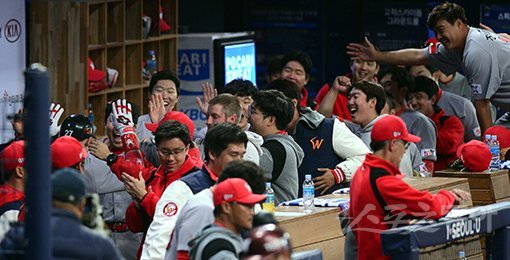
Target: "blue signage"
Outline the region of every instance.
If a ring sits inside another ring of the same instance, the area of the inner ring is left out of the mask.
[[[252,43],[247,43],[232,45],[228,45],[224,47],[225,81],[227,83],[235,79],[241,78],[242,79],[248,80],[256,84],[255,43],[251,42]]]
[[[179,79],[186,81],[198,81],[208,79],[210,78],[210,73],[209,66],[210,62],[209,57],[209,49],[188,49],[186,50],[178,50],[178,61],[179,59],[178,69]]]
[[[481,22],[488,26],[492,29],[497,33],[510,33],[510,4],[480,4],[480,18]]]

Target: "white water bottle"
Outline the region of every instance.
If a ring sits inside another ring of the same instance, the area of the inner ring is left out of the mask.
[[[312,213],[314,210],[314,184],[311,178],[311,174],[307,174],[303,183],[303,199],[304,213]]]
[[[491,152],[492,158],[491,157],[490,169],[491,171],[495,171],[500,170],[500,162],[499,158],[500,154],[500,149],[499,142],[496,135],[492,135],[491,138],[489,147]]]

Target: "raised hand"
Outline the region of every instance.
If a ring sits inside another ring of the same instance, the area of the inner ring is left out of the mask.
[[[377,61],[376,56],[378,51],[375,48],[373,44],[369,41],[367,37],[365,37],[364,40],[365,44],[353,43],[349,43],[347,47],[347,54],[355,58],[367,61]]]
[[[127,127],[131,127],[131,129],[134,125],[134,124],[132,116],[132,111],[131,104],[127,103],[128,102],[124,99],[119,99],[113,103],[113,111],[112,109],[113,115],[113,124],[116,130],[118,130],[123,134],[121,130]]]
[[[347,89],[351,84],[351,82],[349,78],[345,76],[337,76],[334,81],[332,87],[342,93],[344,93],[348,90]]]
[[[149,115],[152,123],[157,123],[164,117],[166,113],[166,109],[164,105],[163,95],[156,93],[151,95],[151,99],[149,101]]]
[[[126,155],[126,159],[128,159],[128,153],[133,150],[137,150],[136,155],[134,161],[138,161],[138,157],[141,157],[139,150],[139,142],[137,137],[135,133],[134,124],[132,116],[132,110],[131,105],[124,99],[119,99],[111,105],[113,105],[112,113],[113,117],[112,122],[116,130],[120,133],[122,141]]]
[[[211,83],[208,82],[202,85],[203,94],[203,96],[202,100],[198,97],[196,97],[196,102],[202,113],[207,114],[209,103],[210,100],[217,96],[217,91]]]
[[[54,136],[58,134],[60,130],[61,125],[58,125],[58,122],[64,111],[64,109],[60,104],[56,103],[51,103],[49,110],[49,122],[50,130],[49,128],[50,136]]]

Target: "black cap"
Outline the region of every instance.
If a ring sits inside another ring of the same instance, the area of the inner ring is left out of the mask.
[[[57,171],[53,173],[51,177],[52,185],[52,196],[53,200],[70,203],[76,204],[81,201],[85,194],[85,182],[84,178],[76,169],[70,168],[64,168]]]
[[[79,141],[86,139],[92,136],[92,125],[88,118],[83,115],[76,114],[72,114],[66,118],[63,122],[61,126],[60,132],[60,136],[71,136],[75,138]]]

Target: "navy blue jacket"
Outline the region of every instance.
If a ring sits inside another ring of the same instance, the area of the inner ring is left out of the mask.
[[[217,182],[211,178],[211,173],[209,173],[204,162],[204,165],[200,171],[196,171],[188,174],[180,178],[180,180],[187,184],[193,193],[194,194],[196,194],[204,189],[208,188],[212,186]]]
[[[112,242],[107,238],[94,233],[89,229],[81,224],[80,220],[72,213],[66,210],[57,208],[53,208],[51,219],[52,233],[53,259],[122,259],[120,254]],[[24,240],[24,225],[19,225],[11,228],[0,244],[0,259],[11,256],[15,256],[19,257],[23,255],[28,243]]]

